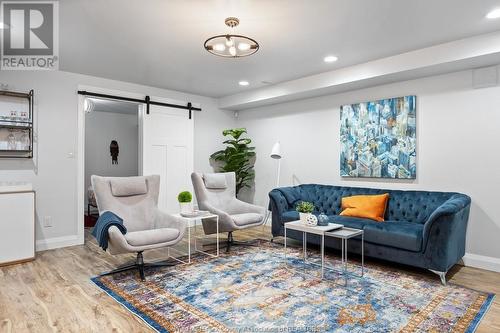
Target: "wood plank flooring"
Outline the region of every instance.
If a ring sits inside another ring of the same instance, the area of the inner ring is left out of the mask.
[[[89,278],[133,260],[135,255],[111,256],[100,249],[87,231],[85,245],[46,251],[37,253],[37,258],[33,262],[0,268],[0,332],[151,332],[148,327],[94,285]],[[456,266],[452,273],[451,282],[479,290],[500,294],[500,274],[483,270],[466,267]],[[477,331],[479,333],[500,332],[500,301],[497,297]],[[258,227],[248,231],[235,232],[235,239],[239,240],[259,238],[271,239],[270,227]],[[150,261],[165,259],[165,249],[149,251],[144,254],[145,260]],[[419,274],[428,275],[426,271],[418,271]],[[186,242],[181,245],[186,251]],[[393,263],[387,266],[394,267]]]

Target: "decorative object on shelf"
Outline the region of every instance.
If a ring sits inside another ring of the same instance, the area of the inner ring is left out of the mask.
[[[112,158],[112,164],[118,164],[119,146],[117,141],[116,140],[112,140],[110,144],[110,154]]]
[[[6,90],[0,90],[0,158],[33,158],[33,152],[33,89],[28,93],[22,93]]]
[[[399,178],[404,179],[416,179],[416,95],[341,106],[341,119],[340,134],[341,141],[340,166],[341,177]]]
[[[179,193],[177,198],[179,202],[180,206],[180,210],[181,214],[190,214],[194,212],[192,202],[192,194],[188,191],[183,191]]]
[[[214,153],[210,157],[217,162],[222,162],[222,166],[216,171],[221,172],[235,172],[236,176],[236,194],[238,194],[242,188],[250,187],[253,181],[255,175],[253,158],[255,157],[255,147],[250,147],[252,139],[240,137],[248,132],[245,128],[238,128],[234,129],[227,129],[223,131],[223,135],[233,137],[223,142],[227,146],[224,150],[220,150]]]
[[[328,226],[329,222],[329,219],[327,215],[323,212],[321,212],[321,213],[318,217],[318,221],[317,225],[320,226]]]
[[[259,44],[253,39],[247,36],[231,34],[224,34],[211,37],[206,40],[203,47],[209,52],[215,55],[225,57],[232,58],[245,57],[254,54],[259,48]],[[239,19],[235,17],[229,17],[225,19],[225,23],[229,28],[234,28],[239,25]]]
[[[308,220],[307,220],[310,215],[315,216],[311,213],[314,211],[314,204],[310,202],[304,201],[302,201],[298,203],[296,207],[296,211],[299,212],[300,219],[304,224],[308,224]]]
[[[9,133],[7,137],[7,149],[10,150],[16,150],[17,147],[16,142],[16,138],[12,129],[9,129]]]

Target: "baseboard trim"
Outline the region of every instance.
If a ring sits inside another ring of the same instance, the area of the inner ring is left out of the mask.
[[[71,236],[66,236],[50,238],[42,240],[37,240],[35,248],[36,252],[48,250],[65,247],[71,246],[80,245],[84,243],[82,238],[78,235],[69,235]]]
[[[483,269],[498,272],[500,272],[500,258],[496,258],[487,256],[479,255],[470,253],[466,253],[463,258],[463,262],[465,266]]]

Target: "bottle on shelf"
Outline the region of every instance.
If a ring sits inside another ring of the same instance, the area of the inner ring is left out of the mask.
[[[9,134],[7,137],[7,149],[10,150],[16,150],[17,146],[16,142],[16,138],[12,129],[9,130]]]

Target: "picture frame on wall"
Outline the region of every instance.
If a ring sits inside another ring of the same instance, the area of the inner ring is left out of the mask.
[[[416,113],[416,95],[391,98],[353,104],[341,105],[340,116],[340,172],[342,177],[367,178],[415,179],[417,174],[416,156],[417,152]]]

